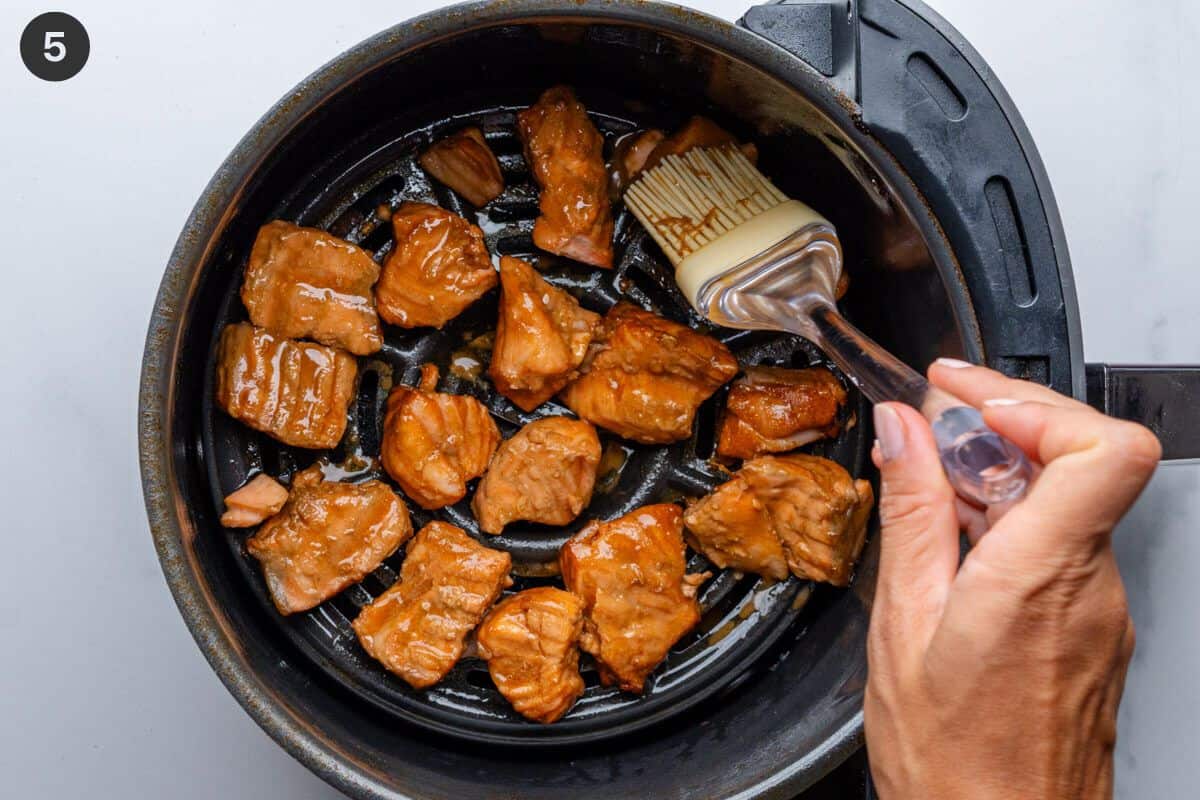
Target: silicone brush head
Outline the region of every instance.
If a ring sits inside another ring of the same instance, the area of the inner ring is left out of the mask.
[[[629,188],[625,197],[626,204],[647,229],[677,268],[687,257],[761,214],[788,201],[787,197],[753,166],[739,149],[731,145],[717,147],[692,149],[682,154],[667,156],[655,167],[644,172]]]
[[[781,330],[802,333],[797,323],[815,304],[832,305],[842,262],[840,244],[831,224],[805,204],[789,198],[775,186],[733,145],[697,149],[669,157],[641,175],[626,191],[625,203],[675,266],[676,281],[691,304],[711,321],[728,327]]]

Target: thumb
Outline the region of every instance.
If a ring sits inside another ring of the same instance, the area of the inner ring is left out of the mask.
[[[959,562],[959,524],[955,507],[956,495],[943,472],[932,432],[927,422],[915,409],[898,403],[875,405],[874,416],[881,480],[880,518],[881,524],[881,551],[876,603],[885,606],[893,624],[900,624],[912,632],[915,626],[932,631],[939,619]]]

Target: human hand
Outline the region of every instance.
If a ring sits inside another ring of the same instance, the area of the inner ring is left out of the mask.
[[[881,469],[881,559],[868,641],[869,676],[865,699],[865,729],[873,776],[883,800],[1054,800],[1111,797],[1117,710],[1134,644],[1134,631],[1111,544],[1111,531],[1137,498],[1157,466],[1161,451],[1156,437],[1142,426],[1113,419],[1044,387],[1008,378],[985,368],[940,361],[929,370],[930,381],[983,411],[987,425],[1022,448],[1041,470],[1028,494],[987,531],[982,513],[957,500],[943,473],[930,427],[917,411],[893,402],[875,407],[876,463]],[[960,567],[960,527],[975,543]]]

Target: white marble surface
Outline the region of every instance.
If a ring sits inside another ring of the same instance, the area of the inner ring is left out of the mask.
[[[92,59],[80,76],[57,86],[32,79],[16,59],[16,41],[26,22],[46,7],[8,0],[0,8],[0,218],[6,226],[0,436],[11,455],[0,468],[7,545],[0,567],[0,775],[10,797],[334,797],[334,793],[277,748],[244,714],[211,673],[176,614],[155,560],[143,512],[136,466],[135,397],[145,325],[164,262],[193,201],[230,147],[263,111],[304,75],[355,42],[437,2],[295,0],[286,14],[265,0],[210,0],[201,4],[76,0],[66,9],[83,20],[92,37]],[[935,4],[989,60],[1022,110],[1044,155],[1063,213],[1075,263],[1088,357],[1094,360],[1200,362],[1199,271],[1194,262],[1200,234],[1191,203],[1200,172],[1194,132],[1200,127],[1200,7],[1190,0],[1152,0],[1139,4],[1109,0],[936,0]],[[1196,621],[1200,565],[1200,467],[1164,468],[1119,534],[1118,543],[1140,641],[1122,711],[1118,764],[1118,796],[1131,799],[1193,796],[1199,783],[1200,627]],[[699,8],[733,19],[745,9],[738,0],[696,0]]]

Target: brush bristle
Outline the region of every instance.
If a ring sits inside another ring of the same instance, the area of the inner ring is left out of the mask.
[[[787,197],[756,169],[740,149],[732,145],[693,149],[681,155],[668,156],[637,179],[625,193],[625,203],[676,267],[688,256],[739,225],[786,201]]]

